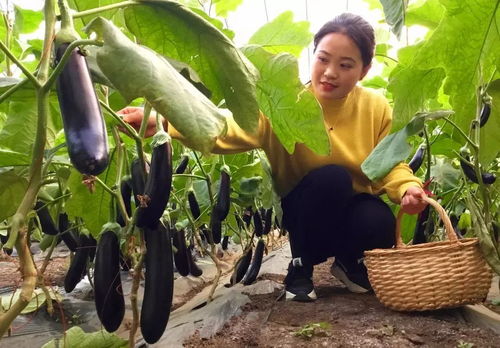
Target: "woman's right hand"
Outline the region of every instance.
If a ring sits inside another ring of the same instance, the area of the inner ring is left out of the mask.
[[[118,115],[123,115],[123,121],[127,123],[133,127],[137,131],[139,131],[142,121],[144,117],[144,111],[142,107],[126,107],[117,112]],[[148,121],[146,130],[145,137],[153,136],[156,132],[156,116],[150,116]],[[164,119],[162,119],[162,122],[165,123]]]

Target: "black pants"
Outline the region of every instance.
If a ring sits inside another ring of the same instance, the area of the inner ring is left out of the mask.
[[[378,248],[391,248],[394,244],[395,217],[389,207],[379,197],[365,193],[355,193],[352,188],[352,180],[346,169],[337,165],[328,165],[312,171],[306,175],[292,191],[282,199],[283,219],[283,224],[289,233],[291,248],[293,257],[302,257],[302,262],[315,265],[325,261],[328,257],[335,256],[345,264],[352,263],[363,257],[363,251]]]

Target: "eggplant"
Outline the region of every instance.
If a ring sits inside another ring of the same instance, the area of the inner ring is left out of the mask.
[[[255,234],[257,237],[261,237],[263,233],[263,224],[261,215],[259,211],[260,210],[256,210],[253,216],[254,228]]]
[[[238,283],[242,280],[246,273],[251,262],[252,258],[252,252],[253,250],[251,244],[248,248],[248,249],[244,255],[239,259],[235,266],[235,268],[230,280],[231,285],[234,285]]]
[[[92,175],[98,175],[105,170],[109,162],[109,155],[107,133],[97,96],[94,89],[85,57],[79,48],[74,48],[66,64],[57,79],[56,87],[70,161],[76,169],[83,174]],[[56,48],[56,62],[59,62],[69,44],[65,42]]]
[[[419,147],[414,155],[408,164],[414,173],[419,169],[423,162],[425,155],[426,150],[426,146],[424,145],[419,146]]]
[[[179,230],[173,230],[173,244],[177,250],[174,255],[174,260],[176,267],[178,271],[181,276],[186,276],[190,273],[189,262],[189,252],[187,248],[185,237],[185,232],[183,228]]]
[[[78,246],[78,241],[76,236],[69,221],[67,213],[60,213],[58,220],[58,227],[60,232],[60,236],[64,243],[65,243],[69,250],[76,252]]]
[[[127,214],[130,218],[132,212],[131,207],[132,184],[132,179],[129,177],[122,180],[120,186],[120,190]],[[117,222],[122,228],[126,225],[124,217],[123,217],[117,203],[116,211],[117,209]]]
[[[118,329],[123,319],[125,312],[125,304],[120,275],[120,256],[119,241],[116,235],[113,231],[109,230],[102,233],[98,243],[95,261],[94,276],[94,288],[95,304],[98,316],[105,329],[109,332],[113,332]]]
[[[259,239],[256,246],[252,262],[245,275],[242,280],[243,285],[249,285],[253,283],[256,279],[260,270],[263,258],[264,251],[265,247],[265,243],[263,239]]]
[[[227,217],[230,207],[230,176],[226,170],[222,170],[221,172],[219,189],[216,203],[213,212],[219,221],[223,221]]]
[[[40,227],[43,233],[51,235],[58,235],[59,231],[54,222],[51,216],[47,206],[43,201],[38,200],[35,204],[34,210],[35,208],[41,226]]]
[[[189,271],[192,276],[196,277],[200,277],[203,273],[202,269],[196,264],[195,259],[193,254],[194,248],[193,244],[188,247],[188,257]]]
[[[191,212],[194,219],[195,220],[197,220],[201,214],[200,208],[196,198],[196,196],[193,190],[189,190],[188,195],[188,201],[190,209]]]
[[[175,174],[183,174],[187,168],[189,162],[189,158],[187,155],[183,155],[180,161],[178,166],[175,171]]]
[[[84,233],[80,234],[79,247],[75,253],[71,261],[70,266],[66,274],[64,282],[65,292],[70,293],[85,275],[87,266],[87,263],[89,259],[89,253],[91,241]]]
[[[144,172],[141,166],[141,162],[138,158],[134,158],[131,164],[131,182],[132,192],[134,196],[134,200],[137,208],[140,204],[138,197],[144,194],[145,187],[147,176],[149,172],[149,163],[146,162],[146,167]]]
[[[138,209],[136,224],[139,227],[146,227],[155,228],[158,224],[161,217],[165,209],[169,199],[172,181],[172,148],[169,140],[159,145],[154,146],[152,156],[150,172],[147,179],[145,188],[141,203]]]
[[[264,220],[264,228],[262,233],[263,235],[267,235],[271,230],[272,226],[272,222],[273,208],[271,207],[265,211]]]
[[[141,311],[140,320],[140,325],[143,338],[148,344],[152,344],[158,341],[161,337],[168,323],[173,297],[174,278],[173,269],[172,246],[170,240],[170,230],[161,223],[159,223],[155,229],[144,228],[144,233],[146,248],[145,266],[146,268],[144,294]]]

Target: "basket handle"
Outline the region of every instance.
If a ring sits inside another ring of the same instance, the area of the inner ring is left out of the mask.
[[[443,221],[447,235],[449,240],[453,242],[458,242],[458,239],[455,233],[451,222],[446,212],[442,206],[436,201],[430,197],[424,196],[422,199],[435,208],[438,213],[441,220]],[[404,212],[400,209],[397,216],[396,223],[396,248],[402,248],[407,247],[402,240],[401,235],[401,222]]]

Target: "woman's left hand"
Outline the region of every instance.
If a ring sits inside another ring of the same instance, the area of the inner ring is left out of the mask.
[[[401,204],[401,209],[404,213],[409,214],[415,214],[419,213],[426,207],[428,203],[422,199],[427,195],[421,187],[413,186],[408,188],[405,194],[402,199]]]

